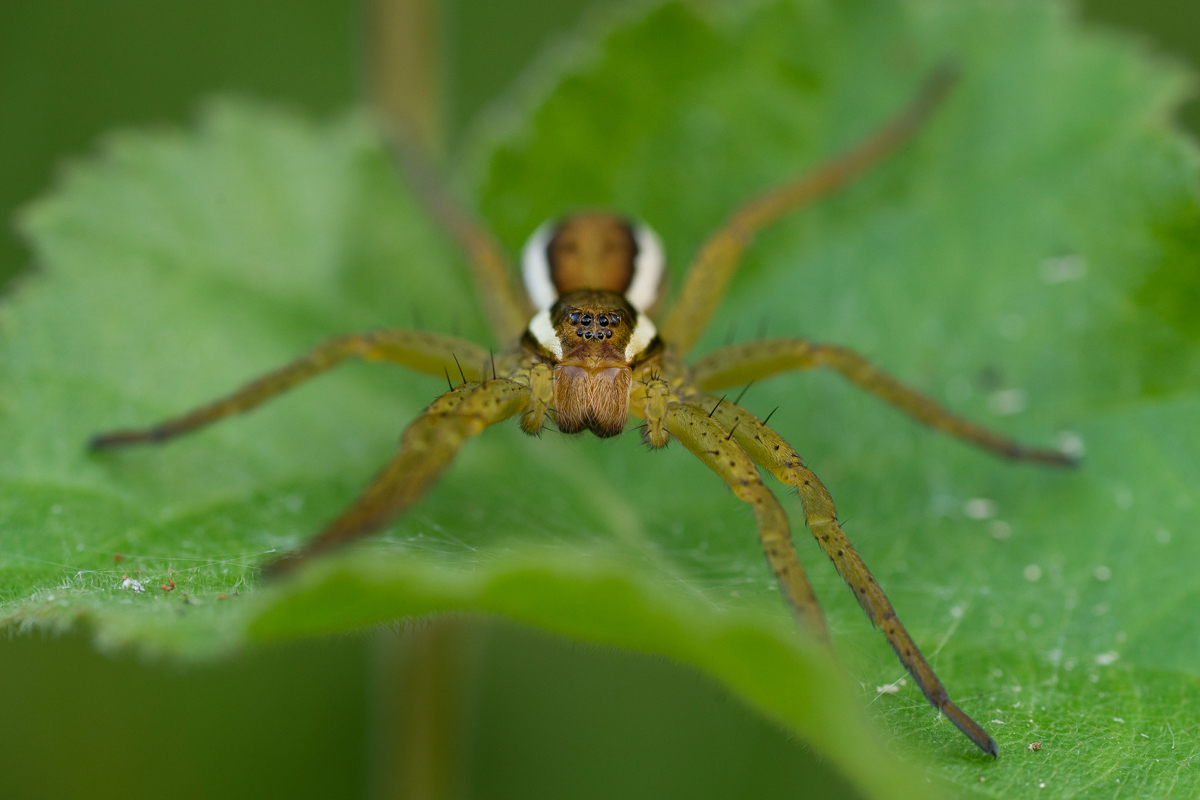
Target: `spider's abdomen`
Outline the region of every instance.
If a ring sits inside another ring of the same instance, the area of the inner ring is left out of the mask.
[[[658,297],[665,271],[665,255],[659,237],[646,224],[634,223],[608,212],[581,212],[542,225],[529,238],[522,255],[522,272],[528,295],[538,309],[548,309],[558,297],[576,290],[585,289],[609,291],[625,297],[638,312],[648,312]]]

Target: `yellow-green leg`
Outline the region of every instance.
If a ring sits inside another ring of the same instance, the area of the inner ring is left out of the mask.
[[[704,390],[711,391],[746,383],[792,369],[808,369],[824,366],[834,369],[849,381],[903,411],[921,423],[1007,458],[1068,467],[1075,463],[1071,457],[1057,450],[1030,447],[1003,436],[948,411],[931,398],[905,385],[855,352],[839,346],[813,343],[802,339],[782,338],[740,344],[720,349],[700,359],[692,368],[692,380]]]
[[[477,296],[497,340],[502,347],[508,347],[520,338],[535,312],[523,290],[514,285],[512,269],[503,251],[490,232],[471,214],[453,199],[419,149],[400,137],[396,137],[398,159],[408,181],[431,216],[458,244],[467,257],[473,275]]]
[[[469,383],[455,388],[440,397],[419,417],[410,424],[402,436],[400,450],[354,503],[327,526],[299,552],[275,563],[269,570],[273,575],[288,571],[312,556],[351,542],[381,527],[419,501],[448,466],[464,442],[494,424],[522,412],[526,408],[530,394],[529,386],[505,378],[478,383]]]
[[[775,496],[764,484],[752,461],[724,427],[706,411],[688,404],[674,403],[667,408],[666,425],[672,435],[727,483],[737,498],[753,506],[762,548],[786,599],[801,625],[820,641],[828,640],[828,634],[823,615],[791,541],[789,524],[785,513]]]
[[[800,177],[753,198],[733,213],[719,230],[709,237],[692,262],[679,295],[659,329],[664,341],[679,354],[687,353],[703,333],[726,290],[737,266],[755,234],[768,224],[847,183],[886,156],[910,138],[930,116],[954,82],[955,73],[947,68],[940,68],[932,74],[906,109],[865,141]]]
[[[351,358],[393,362],[429,374],[441,376],[446,372],[462,376],[464,380],[479,380],[488,353],[474,343],[459,338],[421,331],[389,329],[370,333],[339,337],[325,342],[297,360],[246,385],[232,394],[180,416],[145,429],[118,431],[96,435],[89,443],[92,450],[100,450],[137,443],[162,442],[232,415],[246,412]]]
[[[898,618],[890,602],[841,528],[832,498],[817,476],[803,464],[799,455],[782,437],[743,409],[725,401],[712,414],[723,426],[733,431],[734,439],[753,461],[769,470],[781,481],[797,488],[809,528],[875,626],[881,628],[900,660],[930,702],[986,753],[996,757],[998,750],[995,741],[972,719],[952,702],[946,690]]]

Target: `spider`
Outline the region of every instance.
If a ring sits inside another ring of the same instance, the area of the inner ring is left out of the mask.
[[[879,627],[928,700],[984,752],[996,757],[998,745],[985,730],[954,704],[840,526],[830,494],[794,449],[762,420],[715,392],[787,371],[826,367],[927,425],[1004,457],[1065,466],[1074,462],[1058,451],[1024,446],[953,414],[846,348],[794,338],[776,338],[723,347],[689,364],[683,360],[710,320],[754,234],[768,224],[849,181],[912,137],[941,101],[954,81],[952,69],[936,69],[902,111],[862,142],[806,173],[743,203],[702,245],[670,310],[659,315],[665,271],[664,248],[651,228],[605,211],[579,211],[537,228],[522,251],[523,293],[513,285],[506,256],[483,226],[454,204],[411,153],[400,159],[431,213],[465,249],[490,326],[506,348],[495,354],[467,340],[426,331],[389,329],[336,338],[221,399],[150,428],[101,434],[90,440],[92,450],[168,440],[234,414],[245,412],[350,358],[387,361],[446,378],[450,386],[403,433],[399,451],[354,503],[299,550],[267,567],[275,575],[380,528],[422,498],[468,439],[515,415],[526,434],[538,434],[550,419],[562,433],[621,434],[630,415],[643,420],[641,439],[652,449],[665,447],[673,437],[722,478],[737,497],[752,506],[765,557],[799,626],[818,641],[829,643],[821,609],[792,544],[787,514],[758,471],[762,468],[798,491],[807,525],[875,626]]]

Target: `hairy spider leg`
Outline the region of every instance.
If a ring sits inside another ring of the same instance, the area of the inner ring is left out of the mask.
[[[687,403],[673,403],[667,409],[666,424],[671,434],[727,483],[737,498],[753,506],[763,551],[798,622],[819,641],[828,641],[828,633],[822,612],[792,543],[787,516],[776,497],[765,485],[752,460],[724,426],[707,411]]]
[[[774,375],[787,370],[831,367],[851,382],[904,412],[926,426],[968,442],[1003,457],[1058,466],[1074,466],[1076,460],[1057,450],[1026,446],[952,413],[931,398],[905,385],[852,350],[840,346],[815,343],[797,338],[779,338],[735,345],[717,350],[699,359],[692,367],[692,379],[705,391],[718,390]]]
[[[452,198],[419,148],[399,134],[393,137],[395,158],[408,185],[413,188],[419,200],[436,223],[454,239],[467,257],[473,275],[477,297],[484,310],[493,334],[502,347],[509,347],[521,337],[536,310],[523,291],[515,285],[509,260],[489,230],[476,218]]]
[[[297,552],[268,566],[268,574],[278,575],[290,571],[314,556],[352,542],[378,529],[419,501],[449,465],[465,441],[481,433],[487,428],[525,410],[530,394],[530,387],[507,378],[500,378],[479,383],[466,383],[442,395],[408,426],[402,436],[399,451],[354,503]]]
[[[690,266],[680,293],[661,326],[662,339],[680,354],[687,353],[701,336],[725,293],[735,271],[754,235],[766,225],[845,184],[896,149],[913,135],[931,115],[956,79],[956,71],[944,65],[929,76],[915,97],[903,111],[866,140],[796,179],[758,195],[741,206],[703,244]]]
[[[716,409],[714,416],[722,425],[732,430],[734,437],[751,460],[767,469],[784,483],[793,486],[798,490],[807,524],[822,549],[829,557],[874,625],[881,628],[898,657],[931,704],[948,718],[969,738],[986,753],[994,757],[998,754],[998,745],[983,728],[952,702],[946,690],[898,618],[890,602],[841,528],[834,503],[828,491],[814,473],[805,466],[796,451],[777,433],[744,409],[726,401]]]
[[[90,440],[89,447],[95,451],[138,443],[161,442],[189,432],[229,416],[246,412],[351,358],[393,362],[428,374],[441,376],[448,365],[459,363],[456,371],[463,370],[463,379],[479,380],[488,351],[469,341],[436,333],[401,329],[387,329],[370,333],[338,337],[320,344],[304,356],[247,384],[232,394],[187,413],[146,429],[121,431],[99,434]]]

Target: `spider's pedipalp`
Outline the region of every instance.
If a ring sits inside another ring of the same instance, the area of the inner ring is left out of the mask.
[[[544,422],[554,395],[553,378],[552,369],[547,364],[541,363],[532,367],[529,374],[530,395],[528,404],[521,418],[521,427],[527,434],[534,435],[539,434],[544,426]]]
[[[714,416],[721,425],[727,427],[749,458],[770,471],[781,481],[797,489],[809,528],[875,626],[882,630],[898,657],[932,705],[947,716],[961,731],[986,753],[996,757],[998,750],[995,741],[972,719],[952,702],[946,690],[898,618],[890,602],[845,534],[838,520],[836,508],[828,491],[814,473],[806,467],[794,449],[779,435],[744,409],[726,401],[714,410]]]
[[[527,292],[539,310],[549,309],[562,295],[578,290],[607,291],[622,295],[637,312],[647,312],[657,302],[665,271],[665,251],[657,234],[646,224],[632,222],[609,212],[590,211],[577,213],[558,220],[543,223],[528,239],[522,251],[522,275]]]
[[[666,424],[670,392],[669,385],[661,379],[655,377],[646,383],[645,390],[644,416],[646,421],[643,436],[645,442],[649,447],[657,449],[665,446],[669,443],[670,435]]]

